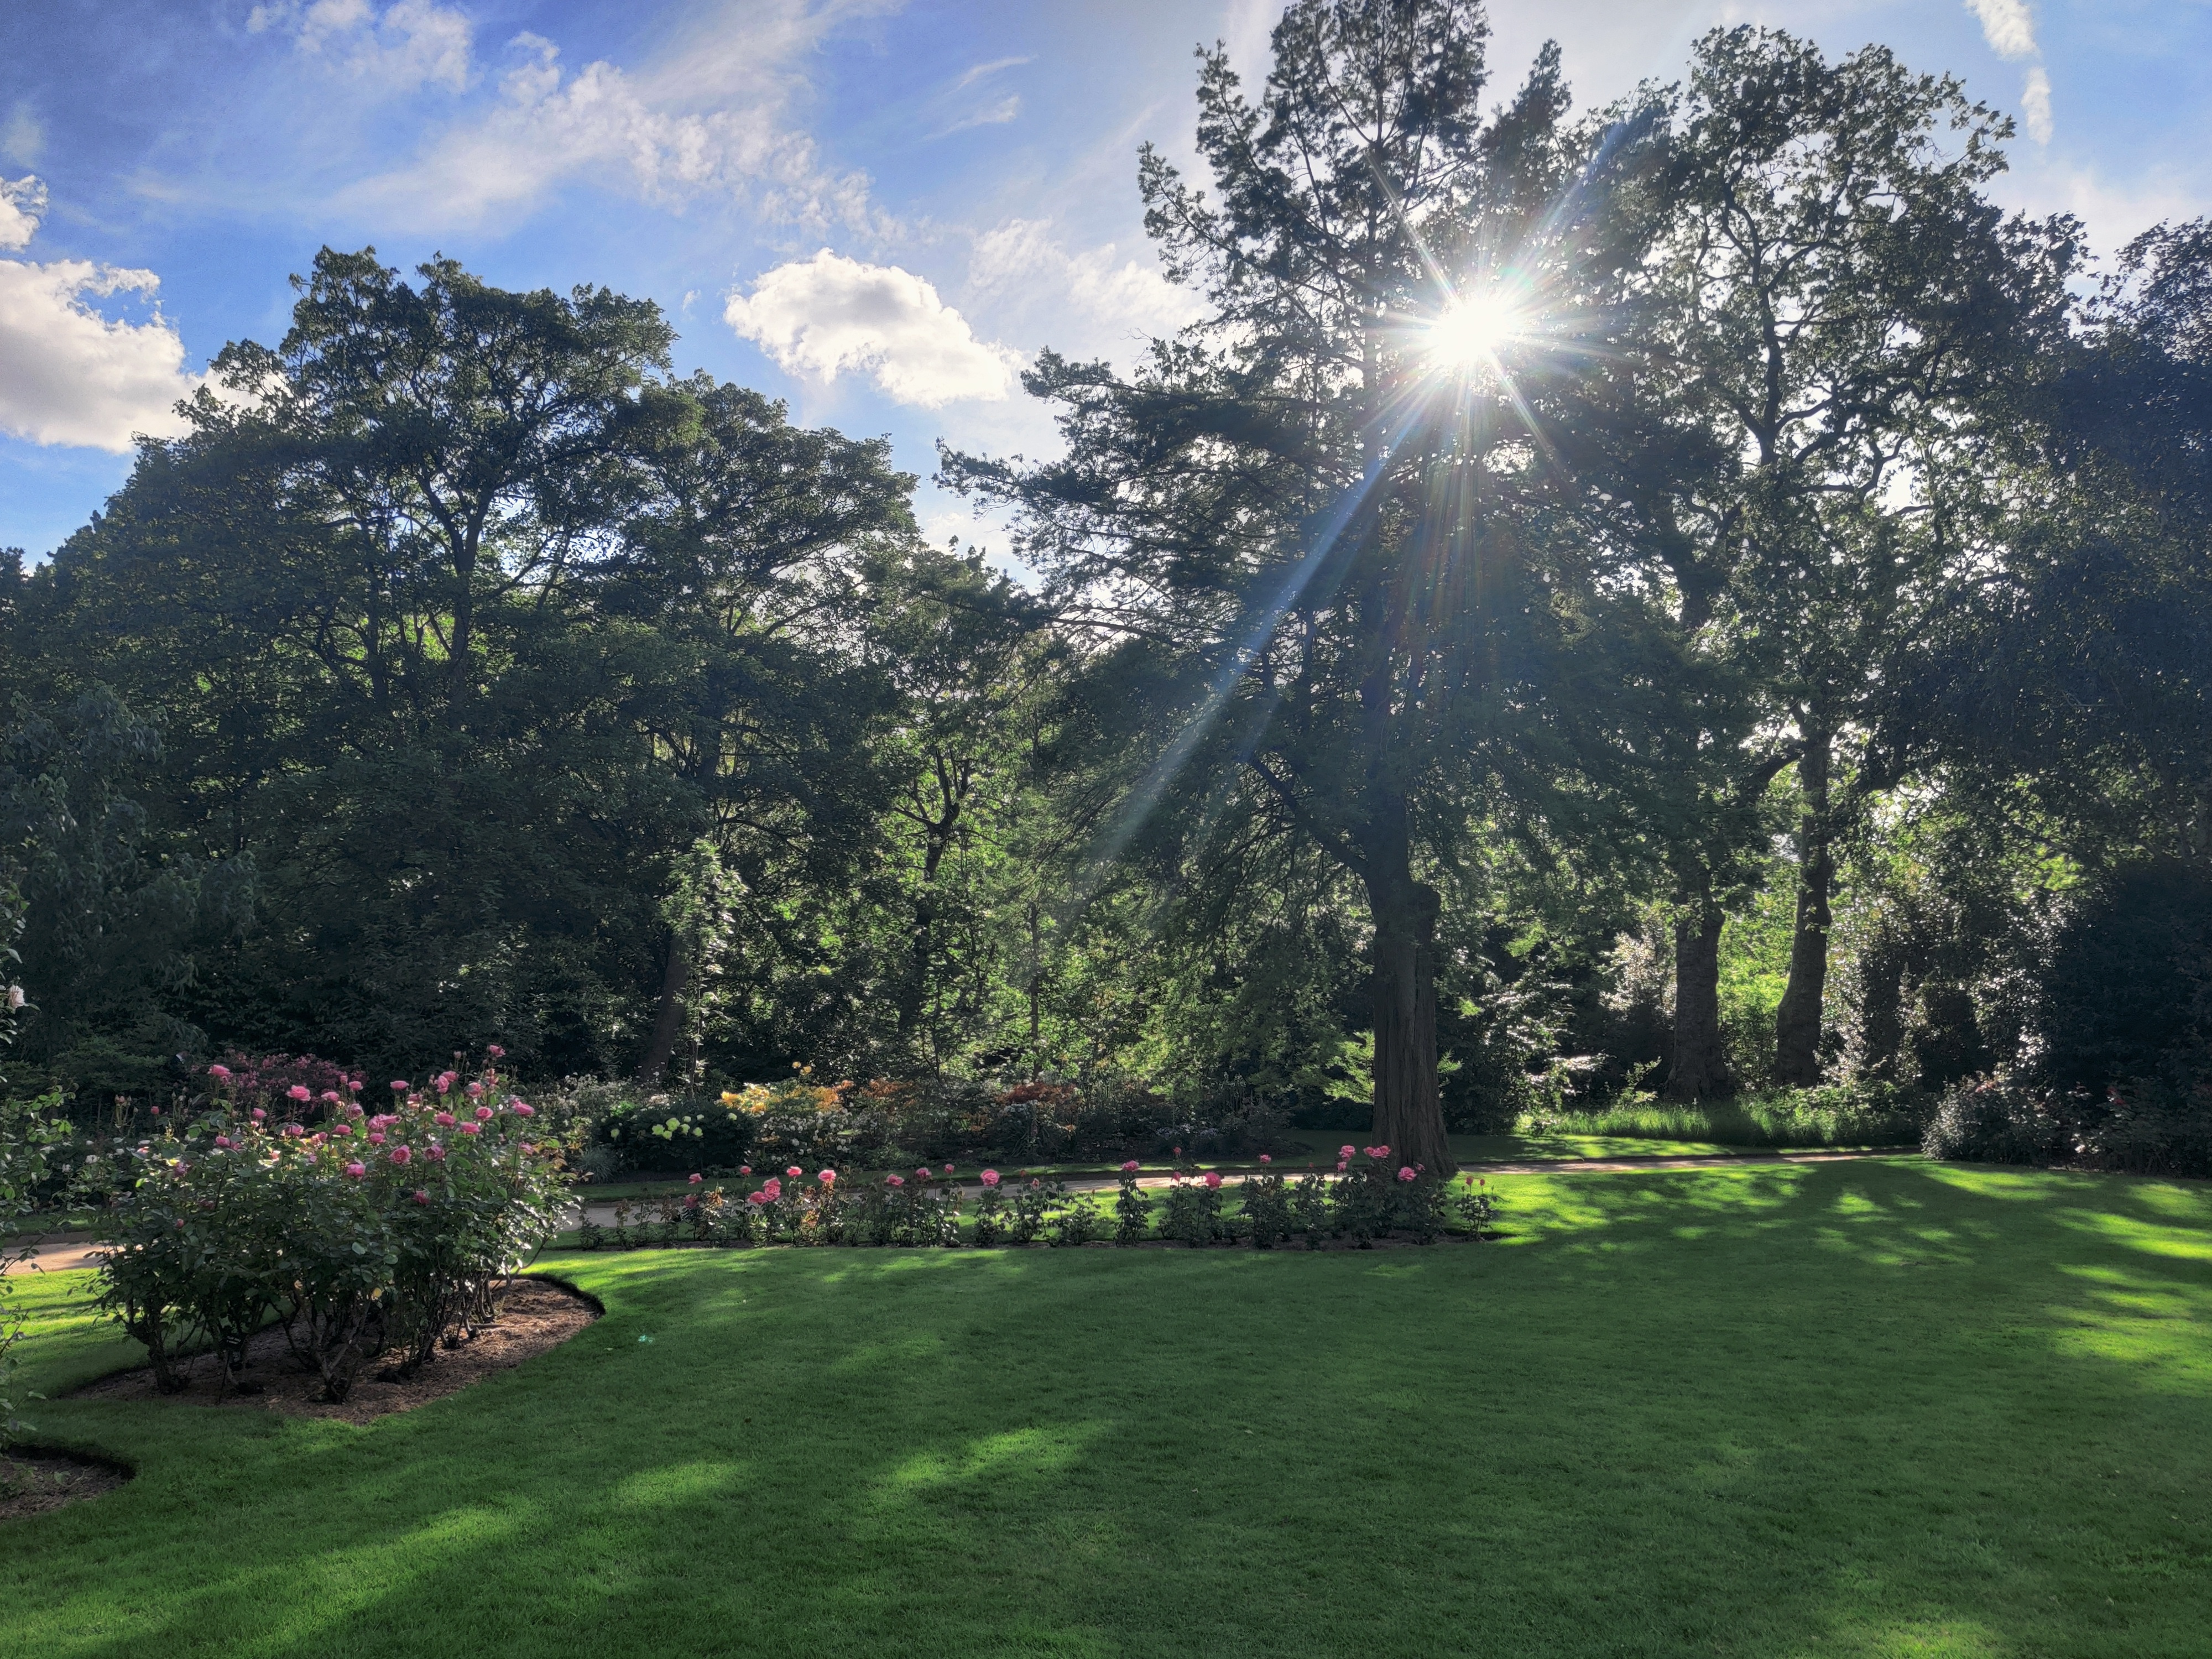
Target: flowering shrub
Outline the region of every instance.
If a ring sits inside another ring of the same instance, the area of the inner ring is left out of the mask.
[[[457,1341],[495,1316],[494,1285],[549,1237],[563,1200],[562,1151],[532,1124],[535,1109],[503,1088],[489,1066],[468,1090],[451,1071],[420,1088],[401,1081],[373,1117],[347,1093],[332,1101],[291,1084],[282,1098],[290,1117],[230,1092],[237,1078],[216,1076],[222,1102],[185,1128],[116,1155],[129,1166],[127,1184],[111,1205],[113,1248],[101,1267],[101,1304],[147,1347],[161,1388],[179,1386],[174,1361],[188,1342],[203,1338],[216,1346],[228,1382],[237,1382],[248,1337],[275,1316],[295,1358],[321,1376],[326,1399],[343,1401],[363,1363],[393,1347],[403,1375],[428,1361],[441,1338]]]
[[[1255,1249],[1269,1249],[1289,1236],[1291,1225],[1290,1200],[1282,1175],[1270,1167],[1241,1182],[1240,1192],[1246,1230]]]
[[[66,1126],[54,1115],[59,1103],[57,1095],[28,1101],[0,1100],[0,1270],[14,1257],[3,1241],[32,1207],[33,1197],[46,1179],[53,1146],[64,1135]],[[9,1355],[21,1333],[21,1321],[9,1316],[5,1300],[13,1282],[0,1274],[0,1447],[5,1447],[17,1431],[27,1426],[20,1421],[10,1381],[15,1364]],[[10,994],[20,1002],[20,994],[10,988]]]
[[[1115,1206],[1115,1243],[1126,1245],[1141,1241],[1149,1231],[1151,1206],[1138,1186],[1139,1163],[1132,1158],[1122,1163],[1119,1174],[1119,1190]]]

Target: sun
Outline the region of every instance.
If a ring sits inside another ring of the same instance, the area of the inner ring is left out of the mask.
[[[1534,319],[1515,295],[1503,288],[1462,294],[1425,328],[1425,346],[1430,356],[1440,364],[1469,369],[1496,367],[1501,349],[1529,334]]]

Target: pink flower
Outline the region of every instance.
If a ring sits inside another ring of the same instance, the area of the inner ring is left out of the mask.
[[[525,1142],[520,1144],[519,1150],[525,1156],[535,1155],[538,1147],[532,1143]]]
[[[930,1172],[926,1166],[917,1168],[915,1174],[917,1179],[926,1182],[930,1177]]]
[[[1348,1144],[1340,1147],[1339,1154],[1340,1159],[1348,1162],[1354,1155],[1355,1148]]]
[[[250,1115],[254,1121],[258,1122],[264,1121],[268,1115],[264,1108],[256,1107],[252,1109]]]
[[[1368,1155],[1379,1160],[1387,1159],[1392,1149],[1387,1145],[1379,1145],[1368,1150]]]
[[[410,1162],[413,1155],[409,1146],[403,1143],[393,1149],[390,1155],[392,1164],[404,1166]]]
[[[487,1105],[479,1105],[476,1109],[476,1117],[480,1121],[489,1121],[494,1115],[494,1109]]]
[[[1260,1154],[1258,1161],[1263,1165],[1272,1164],[1272,1156],[1267,1154]]]
[[[996,1188],[1000,1184],[1001,1177],[999,1172],[994,1170],[986,1168],[981,1174],[981,1183],[988,1188]]]
[[[229,1068],[219,1063],[211,1065],[208,1069],[208,1075],[220,1083],[226,1083],[231,1080],[234,1075]]]
[[[349,1163],[344,1166],[344,1171],[347,1176],[358,1179],[365,1176],[367,1173],[366,1165],[358,1161]]]
[[[1123,1162],[1120,1168],[1125,1172],[1133,1173],[1138,1170],[1140,1167],[1139,1160],[1132,1158]]]
[[[491,1059],[496,1060],[505,1057],[506,1051],[501,1045],[494,1043],[488,1045],[487,1053]]]
[[[410,1089],[411,1085],[405,1079],[394,1079],[388,1085],[392,1091],[398,1094],[405,1094]]]
[[[282,1130],[282,1134],[286,1138],[301,1138],[304,1134],[304,1127],[297,1124],[286,1124]]]
[[[688,1178],[689,1184],[696,1186],[702,1182],[702,1175],[695,1172],[690,1175]]]
[[[789,1178],[795,1180],[802,1178],[803,1171],[800,1167],[795,1164],[787,1168],[784,1174]]]
[[[750,1165],[741,1165],[740,1171],[741,1176],[750,1176],[752,1172]]]
[[[386,1134],[380,1130],[371,1132],[368,1137],[368,1143],[373,1146],[380,1146],[386,1143]]]
[[[330,1133],[341,1137],[349,1136],[352,1133],[352,1126],[348,1123],[339,1123],[332,1126]]]
[[[763,1192],[756,1191],[747,1195],[747,1202],[755,1206],[764,1206],[768,1200]]]
[[[481,1127],[478,1123],[464,1121],[458,1126],[463,1135],[476,1136],[480,1133]]]
[[[1337,1172],[1341,1175],[1348,1171],[1348,1162],[1340,1159],[1335,1167]]]
[[[214,1144],[217,1148],[228,1149],[234,1145],[227,1135],[219,1135],[216,1139]]]
[[[358,1093],[364,1086],[363,1079],[349,1079],[346,1085],[347,1089],[349,1092]]]
[[[1180,1146],[1176,1146],[1173,1149],[1173,1154],[1176,1158],[1180,1158],[1182,1153],[1183,1148]]]
[[[305,1154],[305,1163],[311,1166],[316,1165],[319,1160],[315,1153],[311,1152]]]
[[[534,1108],[526,1102],[517,1099],[510,1103],[511,1108],[515,1114],[522,1117],[527,1118],[534,1115]]]
[[[433,1162],[441,1162],[447,1158],[447,1149],[441,1144],[434,1143],[427,1149],[426,1155]]]
[[[312,1097],[312,1092],[303,1085],[294,1085],[287,1091],[288,1096],[293,1101],[305,1103]]]
[[[426,1189],[417,1189],[413,1195],[413,1201],[421,1206],[427,1206],[429,1200]]]
[[[684,1202],[684,1208],[689,1209],[695,1209],[698,1206],[699,1200],[697,1194],[687,1194]]]
[[[824,1169],[818,1173],[817,1179],[820,1184],[825,1188],[834,1187],[836,1180],[836,1172],[832,1169]]]
[[[479,1081],[472,1081],[467,1085],[466,1093],[472,1098],[480,1098],[483,1092],[483,1085]]]
[[[1209,1170],[1205,1174],[1204,1182],[1206,1187],[1211,1189],[1218,1189],[1222,1184],[1223,1178],[1218,1170]]]
[[[903,1186],[904,1182],[902,1176],[894,1174],[886,1177],[886,1185],[894,1188],[900,1188]]]
[[[947,1162],[943,1167],[943,1173],[948,1176],[953,1175],[955,1169],[955,1164]]]
[[[1401,1166],[1397,1173],[1397,1179],[1401,1182],[1410,1182],[1417,1178],[1417,1171],[1410,1166]]]
[[[325,1103],[334,1105],[340,1103],[341,1097],[336,1091],[324,1091],[319,1097]]]
[[[452,1127],[456,1121],[454,1116],[451,1112],[441,1111],[435,1115],[434,1121],[441,1127]]]
[[[775,1177],[770,1177],[763,1182],[761,1191],[770,1200],[780,1198],[781,1190],[781,1182]]]

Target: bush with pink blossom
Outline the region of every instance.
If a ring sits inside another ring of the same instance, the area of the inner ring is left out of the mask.
[[[429,1361],[441,1340],[459,1341],[496,1316],[496,1286],[551,1235],[565,1199],[562,1148],[533,1121],[536,1111],[485,1070],[483,1115],[456,1121],[441,1104],[451,1087],[394,1090],[373,1117],[347,1095],[336,1101],[282,1096],[293,1115],[282,1119],[230,1095],[183,1130],[146,1139],[125,1154],[131,1176],[111,1203],[112,1249],[102,1265],[101,1304],[147,1347],[161,1388],[179,1386],[175,1359],[188,1344],[207,1340],[222,1355],[226,1379],[238,1381],[248,1338],[275,1317],[297,1359],[322,1376],[326,1399],[343,1400],[362,1366],[390,1348],[403,1375]]]

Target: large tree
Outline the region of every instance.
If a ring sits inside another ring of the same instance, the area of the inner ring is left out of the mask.
[[[1104,853],[1168,822],[1193,839],[1261,830],[1304,841],[1358,883],[1369,924],[1375,1137],[1433,1170],[1451,1168],[1439,1105],[1435,995],[1439,869],[1456,858],[1500,779],[1533,811],[1553,774],[1570,650],[1598,602],[1581,547],[1551,532],[1545,433],[1576,421],[1577,375],[1557,365],[1601,340],[1626,251],[1613,240],[1609,180],[1638,153],[1633,133],[1570,131],[1555,51],[1547,50],[1518,95],[1486,120],[1485,18],[1473,0],[1303,0],[1273,30],[1273,66],[1257,100],[1248,99],[1222,50],[1200,52],[1199,149],[1213,187],[1203,193],[1148,148],[1139,173],[1149,228],[1171,274],[1206,293],[1206,316],[1127,375],[1045,353],[1026,383],[1059,407],[1066,458],[1035,467],[948,455],[948,479],[1020,509],[1024,554],[1046,573],[1062,619],[1120,690],[1129,735],[1152,755]]]

